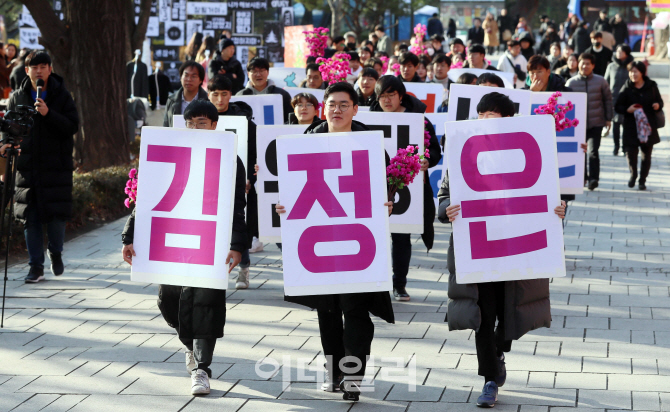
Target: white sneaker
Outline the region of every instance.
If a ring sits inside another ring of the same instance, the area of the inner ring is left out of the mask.
[[[255,253],[262,252],[264,247],[263,243],[259,241],[259,239],[255,237],[253,237],[252,244],[251,248],[249,249],[249,253]]]
[[[209,378],[207,374],[204,370],[200,369],[196,369],[191,373],[192,383],[191,395],[206,395],[210,393],[210,387]]]
[[[246,268],[240,268],[236,284],[236,289],[247,289],[249,286],[249,269],[248,267]]]
[[[185,354],[185,359],[186,369],[189,375],[191,375],[193,370],[196,368],[196,364],[194,356],[192,351],[186,351]]]

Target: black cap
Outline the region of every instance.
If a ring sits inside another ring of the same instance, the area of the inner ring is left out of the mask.
[[[231,46],[235,46],[234,42],[231,39],[225,38],[219,42],[219,51],[222,51]]]

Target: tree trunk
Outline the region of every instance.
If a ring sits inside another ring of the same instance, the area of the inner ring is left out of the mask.
[[[126,67],[126,42],[128,38],[128,2],[133,0],[106,0],[101,2],[86,0],[66,0],[66,15],[64,21],[57,20],[49,0],[20,0],[29,8],[43,36],[39,39],[53,58],[55,71],[64,77],[66,88],[72,93],[80,117],[80,129],[75,138],[75,160],[82,169],[88,170],[127,163],[129,159],[129,146],[127,134]],[[139,23],[132,32],[144,39],[146,24],[141,35],[136,31],[142,28],[142,15]]]
[[[339,35],[339,27],[340,21],[342,14],[342,0],[327,0],[331,10],[331,26],[330,33],[331,37],[335,37]]]

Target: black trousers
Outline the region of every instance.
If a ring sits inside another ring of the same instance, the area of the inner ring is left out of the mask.
[[[601,141],[601,136],[603,127],[596,127],[587,129],[586,133],[587,147],[587,159],[585,159],[585,181],[594,180],[599,181],[600,164],[599,157],[599,148]]]
[[[621,127],[622,129],[623,123],[621,122],[614,122],[613,120],[612,124],[612,128],[614,147],[615,150],[618,151],[620,147]]]
[[[405,287],[407,283],[407,278],[412,252],[411,235],[402,233],[392,233],[392,257],[393,279],[393,287],[398,288]]]
[[[196,369],[204,370],[211,379],[211,369],[208,367],[212,364],[214,350],[216,343],[216,339],[184,339],[180,338],[181,342],[191,351],[192,351],[196,362]]]
[[[505,282],[478,283],[479,296],[478,305],[481,312],[481,325],[475,336],[476,347],[478,363],[478,375],[486,377],[495,377],[500,374],[498,358],[505,352],[510,352],[512,340],[505,340],[505,327],[504,320],[505,298]],[[499,322],[496,328],[496,318]]]
[[[338,375],[364,377],[366,364],[371,351],[371,345],[374,335],[374,326],[364,301],[356,302],[356,299],[340,299],[340,311],[318,311],[318,317],[321,341],[324,353],[328,360],[327,367],[333,379],[337,379]]]
[[[626,155],[631,175],[631,178],[637,178],[638,174],[638,169],[637,165],[638,161],[638,150],[640,153],[641,163],[640,167],[639,180],[640,183],[645,184],[651,165],[651,160],[653,145],[646,143],[642,143],[637,147],[628,147],[627,150]]]

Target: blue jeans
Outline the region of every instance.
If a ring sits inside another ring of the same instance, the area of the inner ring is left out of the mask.
[[[43,268],[45,259],[43,245],[44,238],[43,233],[43,224],[40,220],[37,212],[34,207],[29,207],[24,228],[24,233],[27,247],[30,259],[29,263],[31,267]],[[50,222],[46,223],[48,242],[48,250],[52,253],[58,254],[62,252],[64,241],[66,222],[63,220],[54,218]]]
[[[248,249],[245,249],[242,253],[241,261],[239,265],[240,268],[249,268],[250,266],[250,254]]]

